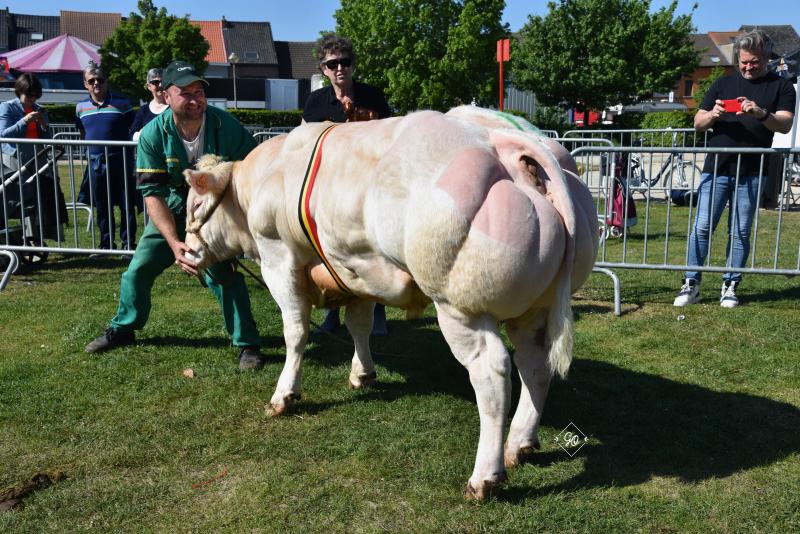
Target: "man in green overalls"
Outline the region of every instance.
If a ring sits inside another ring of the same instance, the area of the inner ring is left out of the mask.
[[[204,88],[207,82],[196,74],[194,67],[182,61],[173,61],[163,72],[162,81],[166,101],[170,108],[154,119],[143,129],[138,141],[136,166],[138,189],[142,192],[150,219],[139,242],[127,271],[122,275],[118,310],[105,333],[88,344],[85,349],[89,354],[135,343],[134,331],[145,326],[151,307],[151,292],[155,278],[173,263],[189,274],[196,275],[195,262],[185,254],[191,250],[185,243],[186,198],[188,191],[182,172],[193,166],[204,153],[216,154],[228,160],[242,160],[256,145],[255,140],[239,122],[226,112],[207,105]],[[205,282],[220,303],[226,328],[235,346],[240,348],[239,369],[260,369],[266,360],[260,351],[261,339],[251,312],[249,297],[243,276],[234,269],[231,262],[226,261],[209,268],[205,274]]]

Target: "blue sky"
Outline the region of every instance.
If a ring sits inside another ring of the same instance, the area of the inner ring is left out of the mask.
[[[322,30],[332,30],[335,26],[333,14],[339,5],[339,0],[231,0],[219,1],[197,0],[191,3],[184,0],[154,0],[157,7],[166,7],[172,14],[183,15],[189,13],[191,18],[197,20],[217,20],[224,15],[229,20],[252,21],[267,21],[271,23],[274,38],[278,40],[299,41],[314,41]],[[695,2],[699,5],[693,17],[694,23],[699,32],[737,30],[742,24],[790,24],[800,33],[800,0],[679,0],[677,14],[689,13]],[[137,0],[94,1],[90,0],[41,0],[21,2],[6,0],[6,4],[12,12],[24,14],[57,15],[61,9],[79,11],[118,12],[124,15],[136,10]],[[544,16],[547,12],[547,0],[507,0],[504,21],[509,23],[512,31],[518,31],[525,23],[529,14]],[[670,3],[665,0],[653,0],[652,5],[655,9]]]

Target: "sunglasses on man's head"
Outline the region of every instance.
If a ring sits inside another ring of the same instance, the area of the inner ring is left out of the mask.
[[[347,57],[339,59],[331,59],[327,61],[323,62],[323,65],[330,70],[336,70],[340,64],[344,68],[349,68],[352,64],[352,58]]]
[[[105,78],[93,78],[85,81],[89,85],[102,84],[105,82]]]

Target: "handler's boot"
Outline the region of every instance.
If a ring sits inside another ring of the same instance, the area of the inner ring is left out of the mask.
[[[265,366],[266,358],[261,352],[259,347],[255,346],[243,347],[239,355],[239,369],[244,371],[247,370],[259,370]]]
[[[85,346],[85,352],[90,353],[96,353],[106,351],[120,346],[131,345],[135,343],[135,333],[132,331],[123,331],[114,329],[109,327],[104,334],[98,337]]]

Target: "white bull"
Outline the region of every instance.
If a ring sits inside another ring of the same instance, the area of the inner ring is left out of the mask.
[[[571,292],[588,278],[597,250],[596,210],[587,189],[574,176],[575,165],[563,147],[534,134],[509,130],[507,122],[474,108],[444,114],[422,111],[401,118],[337,125],[326,134],[318,160],[311,157],[329,123],[305,125],[262,144],[244,160],[233,164],[206,157],[195,170],[185,173],[190,186],[187,242],[196,252],[200,268],[243,253],[259,261],[264,280],[282,312],[287,359],[270,402],[272,413],[280,416],[300,398],[300,370],[312,306],[340,302],[346,305],[345,323],[356,345],[349,378],[351,387],[366,387],[375,382],[375,368],[368,345],[374,301],[418,312],[433,300],[442,332],[456,358],[467,368],[476,395],[480,421],[480,435],[475,466],[467,485],[467,498],[482,500],[507,479],[506,468],[517,464],[539,447],[538,429],[552,373],[566,374],[571,361],[572,335]],[[523,387],[504,449],[503,442],[511,395],[511,359],[498,330],[505,322]],[[306,173],[316,166],[317,175]]]

